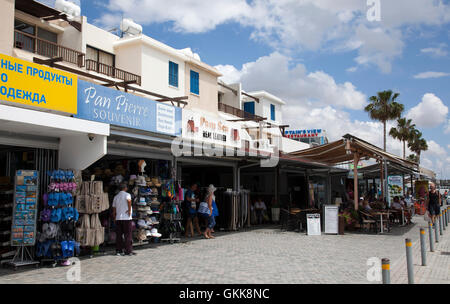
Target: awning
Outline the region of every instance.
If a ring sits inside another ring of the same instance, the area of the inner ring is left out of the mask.
[[[330,164],[339,164],[345,162],[349,162],[354,160],[354,154],[357,153],[360,158],[364,158],[380,160],[385,160],[402,167],[412,172],[417,172],[418,164],[401,158],[393,154],[383,151],[382,149],[354,136],[347,134],[340,140],[324,145],[291,153],[291,155],[298,156]]]
[[[50,17],[45,20],[52,20],[59,19],[67,21],[71,25],[79,31],[81,32],[82,24],[79,22],[68,20],[68,19],[66,14],[53,8],[39,2],[32,0],[15,0],[15,8],[28,14],[40,18]]]

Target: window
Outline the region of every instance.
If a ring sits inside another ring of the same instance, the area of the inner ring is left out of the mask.
[[[102,64],[114,67],[115,65],[115,55],[108,53],[93,47],[89,46],[87,46],[86,51],[86,59],[88,59],[93,60]]]
[[[87,64],[88,68],[94,68],[95,71],[108,75],[113,76],[114,72],[115,62],[115,55],[111,54],[90,46],[86,46],[86,56]]]
[[[15,33],[14,34],[15,41],[14,43],[14,47],[45,56],[50,57],[55,57],[58,55],[57,42],[57,34],[27,23],[17,19],[15,19],[14,24]]]
[[[169,85],[176,87],[178,87],[178,64],[177,64],[173,62],[169,61]]]
[[[244,105],[244,111],[246,112],[254,115],[255,113],[255,102],[245,102]]]
[[[199,73],[196,72],[191,70],[190,73],[190,92],[195,94],[199,95]]]
[[[276,120],[275,111],[275,107],[272,103],[270,106],[271,118],[271,120],[274,121]]]

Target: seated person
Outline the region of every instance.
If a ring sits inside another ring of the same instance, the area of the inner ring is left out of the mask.
[[[394,197],[394,200],[392,204],[391,203],[391,208],[395,210],[401,211],[403,208],[402,204],[401,204],[398,196]]]
[[[372,213],[373,211],[373,210],[368,201],[369,200],[364,200],[362,206],[363,206],[362,210],[368,213]]]

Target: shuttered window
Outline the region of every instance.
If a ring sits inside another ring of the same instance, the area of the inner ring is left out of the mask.
[[[190,92],[195,94],[199,95],[199,73],[196,72],[191,70],[190,73]]]
[[[176,87],[178,87],[178,64],[177,64],[173,62],[169,61],[169,85]]]

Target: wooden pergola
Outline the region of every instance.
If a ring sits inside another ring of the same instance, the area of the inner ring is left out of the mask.
[[[393,154],[384,151],[380,148],[354,136],[347,134],[340,140],[324,145],[291,153],[292,155],[301,157],[332,165],[335,165],[350,162],[354,162],[354,196],[355,210],[357,210],[359,201],[358,186],[358,164],[360,160],[365,159],[365,160],[374,159],[378,162],[380,170],[380,174],[382,197],[384,197],[384,175],[385,175],[383,163],[387,161],[392,164],[399,166],[412,173],[417,172],[418,165],[416,163],[405,160]]]

